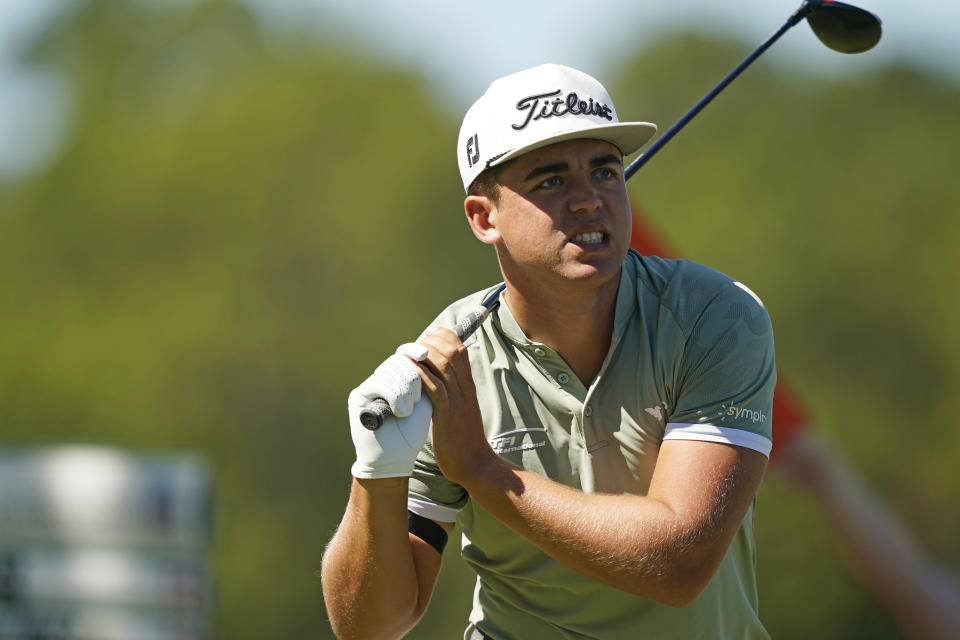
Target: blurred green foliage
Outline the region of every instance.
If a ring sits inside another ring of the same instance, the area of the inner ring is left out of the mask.
[[[345,419],[346,393],[398,344],[413,337],[450,301],[499,279],[494,257],[465,227],[453,150],[459,116],[442,110],[416,72],[372,62],[343,41],[311,41],[269,31],[238,5],[221,2],[162,4],[93,0],[63,14],[29,53],[28,60],[61,69],[72,88],[72,127],[54,164],[16,183],[0,182],[0,421],[4,443],[95,442],[153,450],[196,450],[208,457],[216,475],[219,638],[330,637],[316,574],[324,545],[343,511],[353,455]],[[956,332],[960,194],[953,186],[960,169],[960,90],[905,68],[857,78],[786,77],[759,62],[630,183],[634,197],[680,252],[744,280],[765,299],[777,329],[779,364],[810,403],[814,417],[942,561],[960,567],[960,481],[955,472],[960,440],[949,413],[960,381],[960,333]],[[895,637],[875,607],[846,577],[812,506],[772,478],[762,490],[759,518],[762,615],[776,638]],[[678,35],[649,47],[607,79],[622,117],[670,124],[746,53],[739,44]],[[453,544],[430,612],[410,638],[459,637],[473,588]]]

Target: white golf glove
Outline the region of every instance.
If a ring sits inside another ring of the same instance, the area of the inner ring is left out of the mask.
[[[428,435],[432,416],[432,406],[428,397],[421,394],[421,381],[418,368],[411,360],[422,361],[428,356],[428,348],[416,343],[408,343],[402,345],[376,369],[374,373],[348,395],[348,409],[352,440],[356,450],[357,458],[350,471],[356,478],[379,478],[411,476],[415,460]],[[379,429],[372,431],[361,425],[360,412],[375,398],[381,398],[389,404],[393,415],[384,419]]]

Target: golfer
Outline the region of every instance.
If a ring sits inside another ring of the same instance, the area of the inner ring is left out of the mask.
[[[467,223],[478,240],[494,247],[506,287],[499,305],[464,343],[449,328],[478,307],[498,286],[467,296],[444,310],[416,342],[404,345],[349,395],[348,408],[356,453],[350,497],[342,522],[323,556],[323,590],[332,628],[342,638],[399,638],[411,629],[426,609],[441,566],[441,552],[455,523],[463,530],[461,554],[478,578],[464,637],[471,640],[698,638],[741,640],[768,637],[758,614],[752,510],[771,447],[771,411],[775,366],[771,324],[760,299],[744,285],[716,271],[688,261],[645,257],[630,249],[631,215],[623,173],[623,157],[639,149],[656,131],[648,122],[619,122],[611,97],[599,82],[580,71],[547,64],[496,80],[464,116],[457,149]],[[394,414],[376,431],[363,428],[358,414],[377,397],[388,401]]]

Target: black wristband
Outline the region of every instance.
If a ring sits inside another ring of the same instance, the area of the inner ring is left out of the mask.
[[[418,515],[408,510],[408,531],[437,550],[442,555],[445,546],[448,540],[448,534],[443,528],[433,521]]]

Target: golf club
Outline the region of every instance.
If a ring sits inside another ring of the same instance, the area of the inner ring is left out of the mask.
[[[725,88],[789,29],[805,19],[821,42],[831,49],[844,53],[857,53],[869,50],[879,42],[882,32],[880,19],[870,12],[836,0],[805,0],[802,4],[774,34],[746,58],[632,162],[624,170],[624,180],[629,179]],[[499,296],[506,286],[502,285],[485,299],[480,307],[458,323],[454,330],[458,337],[463,340],[475,331],[492,309],[499,305]],[[361,413],[361,422],[366,429],[377,430],[391,413],[388,403],[382,399],[375,399]]]
[[[845,3],[832,0],[806,0],[774,34],[747,57],[633,161],[624,171],[625,180],[630,178],[725,88],[788,30],[805,18],[816,36],[829,48],[844,53],[859,53],[871,49],[879,42],[882,32],[880,19],[872,13]]]

